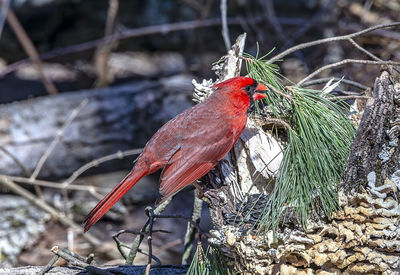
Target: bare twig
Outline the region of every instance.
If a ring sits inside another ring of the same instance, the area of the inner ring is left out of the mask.
[[[49,261],[47,265],[42,268],[37,274],[38,275],[43,275],[47,273],[53,266],[58,260],[61,257],[57,255],[54,255],[50,261]]]
[[[383,60],[361,46],[357,43],[351,38],[349,38],[348,41],[357,49],[370,57],[375,60],[378,61],[384,62],[384,60]],[[393,68],[398,72],[400,72],[400,70],[395,67]]]
[[[0,18],[0,38],[4,27],[4,25],[7,15],[8,11],[10,6],[11,0],[0,0],[1,5]]]
[[[166,34],[170,32],[175,32],[184,30],[188,30],[200,28],[204,28],[217,26],[221,24],[221,18],[212,18],[210,19],[198,20],[151,26],[133,29],[128,29],[117,34],[98,39],[54,50],[46,53],[39,56],[41,60],[47,60],[52,58],[83,51],[89,50],[97,47],[100,45],[109,43],[129,38],[149,35],[160,34],[158,33]],[[24,59],[9,65],[0,72],[0,78],[16,70],[21,66],[32,62],[32,59]],[[295,25],[299,25],[304,23],[304,19],[283,18],[279,18],[279,20],[282,24]],[[228,18],[227,21],[229,25],[242,25],[242,19],[238,18]],[[264,21],[264,17],[255,17],[248,20],[255,23],[259,23]]]
[[[400,22],[393,22],[395,23],[382,24],[371,27],[357,32],[341,36],[329,37],[330,38],[321,39],[309,42],[299,44],[288,49],[271,58],[269,61],[270,62],[281,59],[286,56],[290,54],[299,50],[318,45],[330,42],[336,41],[347,40],[347,39],[356,37],[375,30],[394,27],[400,26]]]
[[[83,108],[85,107],[88,102],[87,98],[80,103],[80,105],[75,109],[74,109],[69,117],[64,123],[62,127],[58,130],[56,135],[55,137],[47,149],[43,154],[39,160],[35,169],[30,178],[32,181],[36,179],[42,168],[47,159],[50,155],[59,141],[62,137],[66,128],[67,128],[78,115]]]
[[[376,30],[375,33],[376,35],[391,39],[398,40],[400,40],[400,33],[398,32],[388,30],[380,29],[378,30]],[[339,24],[339,28],[346,31],[356,32],[362,30],[363,30],[364,27],[362,25],[358,24],[354,24],[342,23],[343,24]]]
[[[221,0],[220,7],[221,12],[222,28],[222,34],[223,38],[226,48],[227,51],[229,51],[231,47],[231,42],[229,36],[229,32],[227,18],[227,1],[225,0]]]
[[[364,90],[368,89],[369,87],[365,85],[358,82],[346,79],[335,77],[328,77],[324,78],[321,78],[308,81],[304,82],[301,87],[305,87],[314,85],[319,84],[326,83],[332,79],[333,79],[336,81],[341,81],[341,83],[344,83],[358,88]]]
[[[148,275],[150,274],[151,265],[152,255],[153,257],[152,250],[152,238],[154,219],[154,212],[152,207],[147,207],[146,209],[146,213],[149,219],[149,220],[148,239],[148,261],[145,274]]]
[[[300,86],[305,82],[309,80],[323,71],[332,68],[340,66],[347,64],[358,64],[379,65],[400,65],[400,62],[388,61],[376,61],[366,60],[348,59],[344,59],[344,60],[330,64],[324,66],[318,69],[297,83],[298,86]]]
[[[357,99],[369,99],[372,97],[368,96],[364,96],[354,95],[351,95],[347,96],[334,96],[331,98],[328,99],[332,100],[336,100],[336,99],[340,100]]]
[[[115,20],[118,12],[119,6],[119,0],[109,0],[109,8],[108,8],[106,24],[105,31],[105,37],[109,36],[112,34],[115,27]]]
[[[78,169],[67,179],[62,183],[61,188],[68,188],[80,175],[86,171],[91,168],[96,167],[102,163],[112,160],[117,159],[121,159],[128,156],[139,154],[141,153],[143,149],[141,148],[139,149],[134,149],[123,151],[119,151],[116,153],[108,155],[105,156],[94,160],[89,162],[82,166]]]
[[[188,264],[189,259],[192,251],[193,249],[193,243],[196,232],[196,228],[195,227],[191,222],[188,222],[187,227],[187,228],[184,240],[184,252],[182,256],[182,264]],[[192,214],[192,219],[191,219],[194,223],[199,224],[200,220],[203,203],[203,200],[199,199],[198,197],[198,193],[199,193],[198,189],[195,189],[194,194],[194,200]]]
[[[135,235],[139,235],[143,234],[144,235],[148,234],[148,232],[139,232],[128,230],[121,230],[112,236],[115,242],[116,242],[117,248],[123,258],[126,260],[127,256],[123,248],[127,248],[130,249],[130,246],[127,244],[119,240],[119,236],[124,233],[130,233]],[[150,256],[157,262],[157,265],[161,265],[161,263],[160,259],[153,255]],[[138,252],[148,256],[150,255],[148,252],[141,250],[143,249],[138,248]],[[171,232],[164,230],[153,230],[153,233],[159,232],[166,233],[171,233]]]
[[[356,48],[367,55],[373,59],[377,61],[384,61],[367,50],[362,47],[351,38],[346,39]]]
[[[31,174],[31,173],[19,159],[13,154],[3,146],[0,146],[0,150],[2,151],[14,161],[21,169],[25,175],[25,176],[29,177]]]
[[[91,193],[95,195],[96,198],[98,198],[102,199],[104,196],[99,194],[99,192],[104,193],[110,192],[109,188],[104,188],[93,186],[78,185],[74,185],[72,184],[64,188],[63,187],[61,183],[49,181],[41,180],[35,180],[33,181],[28,178],[22,177],[13,176],[1,175],[0,173],[0,176],[5,176],[9,178],[10,180],[31,185],[35,185],[39,186],[52,188],[57,189],[63,189],[81,191],[86,191]]]
[[[113,43],[109,43],[98,46],[95,56],[95,66],[98,76],[96,87],[103,87],[109,84],[112,80],[108,73],[108,66],[109,56],[111,51],[114,46],[115,42]],[[111,36],[115,27],[115,20],[117,15],[119,4],[119,0],[109,0],[109,5],[108,9],[107,16],[105,31],[105,37]]]
[[[8,188],[13,192],[18,195],[26,199],[34,205],[48,213],[52,216],[58,220],[63,224],[70,227],[75,230],[87,240],[91,245],[98,246],[102,244],[102,242],[92,235],[87,233],[83,235],[83,228],[75,223],[75,222],[63,214],[58,211],[43,200],[35,196],[31,193],[18,185],[7,177],[5,176],[0,176],[0,183],[4,184]]]
[[[140,245],[143,240],[144,236],[142,233],[135,238],[134,242],[131,247],[130,251],[126,259],[125,265],[132,265],[133,261],[135,258],[138,251]],[[168,205],[171,201],[173,197],[170,197],[156,208],[154,211],[154,216],[159,215]],[[147,232],[149,229],[149,225],[150,221],[148,218],[148,220],[143,227],[141,231],[142,232]]]
[[[97,198],[102,200],[103,196],[98,192],[105,193],[109,192],[109,188],[102,188],[93,186],[77,185],[72,184],[80,175],[89,169],[97,166],[105,162],[116,159],[121,159],[128,156],[135,155],[141,153],[142,149],[130,149],[132,150],[121,151],[96,159],[84,165],[79,168],[67,179],[61,183],[49,181],[33,179],[21,177],[2,175],[0,173],[0,176],[7,176],[10,180],[27,184],[40,186],[58,189],[75,190],[80,191],[85,191],[89,192]]]
[[[51,249],[51,251],[56,255],[57,255],[65,260],[72,265],[86,269],[90,273],[102,275],[113,275],[113,273],[106,270],[101,269],[94,266],[89,265],[86,261],[82,260],[81,256],[78,255],[72,252],[62,248],[56,246]]]
[[[269,124],[280,125],[287,129],[289,131],[293,131],[293,130],[289,124],[283,120],[282,119],[278,119],[262,117],[262,120],[263,124]]]
[[[39,73],[42,82],[46,90],[50,94],[58,94],[58,90],[51,81],[45,74],[43,70],[43,66],[38,53],[32,42],[13,11],[10,8],[7,14],[7,21],[10,26],[15,34],[18,40],[24,49],[27,54],[34,63]]]

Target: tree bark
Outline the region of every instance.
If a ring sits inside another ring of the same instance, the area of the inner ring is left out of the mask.
[[[158,81],[142,81],[103,89],[64,93],[54,97],[46,97],[10,104],[2,105],[0,109],[0,145],[8,151],[24,165],[29,171],[33,171],[38,161],[56,135],[60,128],[71,113],[84,99],[88,99],[88,103],[66,129],[60,141],[46,162],[40,174],[40,178],[60,178],[69,176],[72,172],[87,162],[96,158],[122,150],[142,147],[151,136],[161,125],[180,112],[192,105],[188,96],[192,88],[190,77],[173,77]],[[8,175],[24,175],[24,172],[9,155],[0,152],[0,173]],[[131,164],[124,161],[127,169]]]
[[[376,80],[373,92],[373,98],[367,105],[352,145],[347,167],[339,194],[341,210],[334,213],[331,220],[314,221],[310,217],[306,231],[293,222],[281,225],[275,236],[272,231],[256,236],[249,231],[244,230],[243,225],[229,222],[229,211],[235,211],[234,203],[241,200],[241,192],[234,192],[234,186],[243,179],[240,175],[252,174],[251,169],[255,169],[254,158],[250,157],[246,163],[232,157],[238,146],[243,143],[239,142],[229,156],[223,160],[219,166],[208,175],[211,179],[212,187],[219,188],[217,194],[220,200],[211,200],[210,207],[214,212],[211,216],[214,228],[209,243],[220,248],[227,257],[230,265],[241,274],[393,274],[400,270],[400,231],[398,227],[400,220],[400,207],[398,202],[400,183],[400,151],[398,141],[400,130],[400,85],[388,69],[384,69]],[[266,183],[267,176],[261,180]],[[231,174],[239,176],[231,178]],[[272,149],[267,147],[264,152]]]
[[[361,187],[365,187],[368,177],[372,178],[375,177],[378,184],[383,184],[384,179],[389,178],[396,171],[400,171],[400,154],[398,145],[400,132],[400,119],[399,115],[400,109],[400,89],[398,83],[396,87],[388,69],[384,69],[379,77],[375,82],[373,93],[373,97],[368,101],[354,141],[352,145],[344,180],[344,189],[353,193],[359,191]]]

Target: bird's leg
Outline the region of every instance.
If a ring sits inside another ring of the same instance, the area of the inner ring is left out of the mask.
[[[198,190],[199,194],[199,198],[205,197],[204,196],[204,195],[208,190],[208,188],[205,188],[201,186],[200,185],[196,180],[194,183],[193,181],[193,186]]]
[[[194,182],[193,184],[195,188],[199,191],[199,198],[201,199],[205,198],[208,199],[209,202],[214,205],[219,205],[224,204],[223,199],[219,194],[221,192],[217,189],[212,189],[205,187],[201,187],[199,183],[198,182]]]

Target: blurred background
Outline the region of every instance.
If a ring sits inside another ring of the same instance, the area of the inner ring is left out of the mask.
[[[140,149],[160,126],[178,113],[192,105],[192,80],[215,79],[212,67],[226,52],[239,34],[247,32],[246,53],[262,56],[268,53],[271,57],[286,49],[302,42],[355,32],[374,25],[400,21],[400,2],[396,0],[248,0],[226,0],[228,38],[223,39],[221,31],[221,0],[150,0],[144,1],[110,0],[89,1],[67,0],[0,0],[0,173],[18,185],[0,183],[0,266],[45,265],[53,255],[50,250],[55,244],[66,247],[82,255],[94,252],[97,259],[108,264],[120,264],[124,263],[110,235],[122,229],[140,230],[146,220],[144,208],[154,203],[158,196],[158,174],[144,179],[122,199],[121,203],[90,231],[101,246],[81,235],[76,227],[100,198],[126,175],[139,151],[130,149]],[[357,59],[369,59],[365,54],[346,41],[321,45],[296,52],[277,62],[283,76],[296,83],[321,66],[348,58]],[[154,233],[154,252],[164,264],[177,264],[181,262],[186,221],[177,219],[163,219],[156,222],[155,229],[162,228],[172,233]],[[400,33],[386,28],[355,38],[357,43],[383,60],[400,60]],[[333,76],[355,80],[367,87],[372,87],[380,66],[349,65],[325,71],[318,78]],[[193,202],[193,189],[187,188],[177,195],[165,213],[190,216]],[[33,196],[33,200],[48,204],[59,214],[67,216],[68,222],[58,219],[29,202],[17,187],[23,188]],[[206,232],[210,227],[207,209],[203,209],[202,227]],[[135,263],[147,263],[147,256],[136,258]],[[134,238],[128,235],[121,238],[129,243]],[[349,91],[360,91],[349,85]]]

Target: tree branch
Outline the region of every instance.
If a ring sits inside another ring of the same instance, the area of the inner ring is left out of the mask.
[[[327,77],[325,78],[321,78],[308,81],[305,82],[300,86],[305,87],[311,86],[313,85],[326,83],[332,79],[336,81],[341,81],[341,83],[344,83],[358,88],[362,90],[365,90],[369,88],[369,87],[365,85],[358,82],[346,79],[335,77]]]
[[[9,8],[7,15],[7,21],[10,26],[15,34],[18,40],[31,60],[32,60],[36,67],[39,73],[41,81],[43,84],[46,90],[50,94],[58,94],[58,90],[51,81],[45,74],[43,70],[43,66],[38,53],[36,49],[28,35],[22,26],[14,12]]]
[[[53,150],[62,137],[66,129],[78,115],[83,108],[85,107],[88,102],[87,98],[81,102],[81,104],[75,109],[74,109],[69,117],[64,123],[60,130],[58,130],[56,135],[46,151],[44,152],[42,156],[39,160],[35,169],[30,178],[32,181],[36,179],[42,168],[47,159],[50,155]]]
[[[378,65],[400,65],[400,62],[388,61],[376,61],[366,60],[348,59],[344,59],[344,60],[330,64],[324,66],[318,69],[297,83],[298,86],[302,86],[303,83],[309,80],[323,71],[331,68],[338,67],[343,65],[352,63],[353,64],[357,64]]]
[[[290,48],[275,56],[270,59],[269,62],[272,62],[281,59],[286,56],[290,54],[299,50],[318,45],[326,43],[335,41],[348,40],[349,38],[353,38],[375,30],[400,26],[400,22],[393,22],[395,23],[382,24],[371,27],[360,31],[345,35],[341,36],[337,36],[313,41],[299,44]]]
[[[0,38],[4,27],[4,23],[5,23],[8,11],[10,6],[11,0],[0,0],[1,5],[0,18]]]
[[[221,0],[220,8],[221,12],[222,30],[222,34],[226,49],[228,52],[231,47],[231,42],[229,36],[229,32],[227,18],[227,1],[225,0]]]

